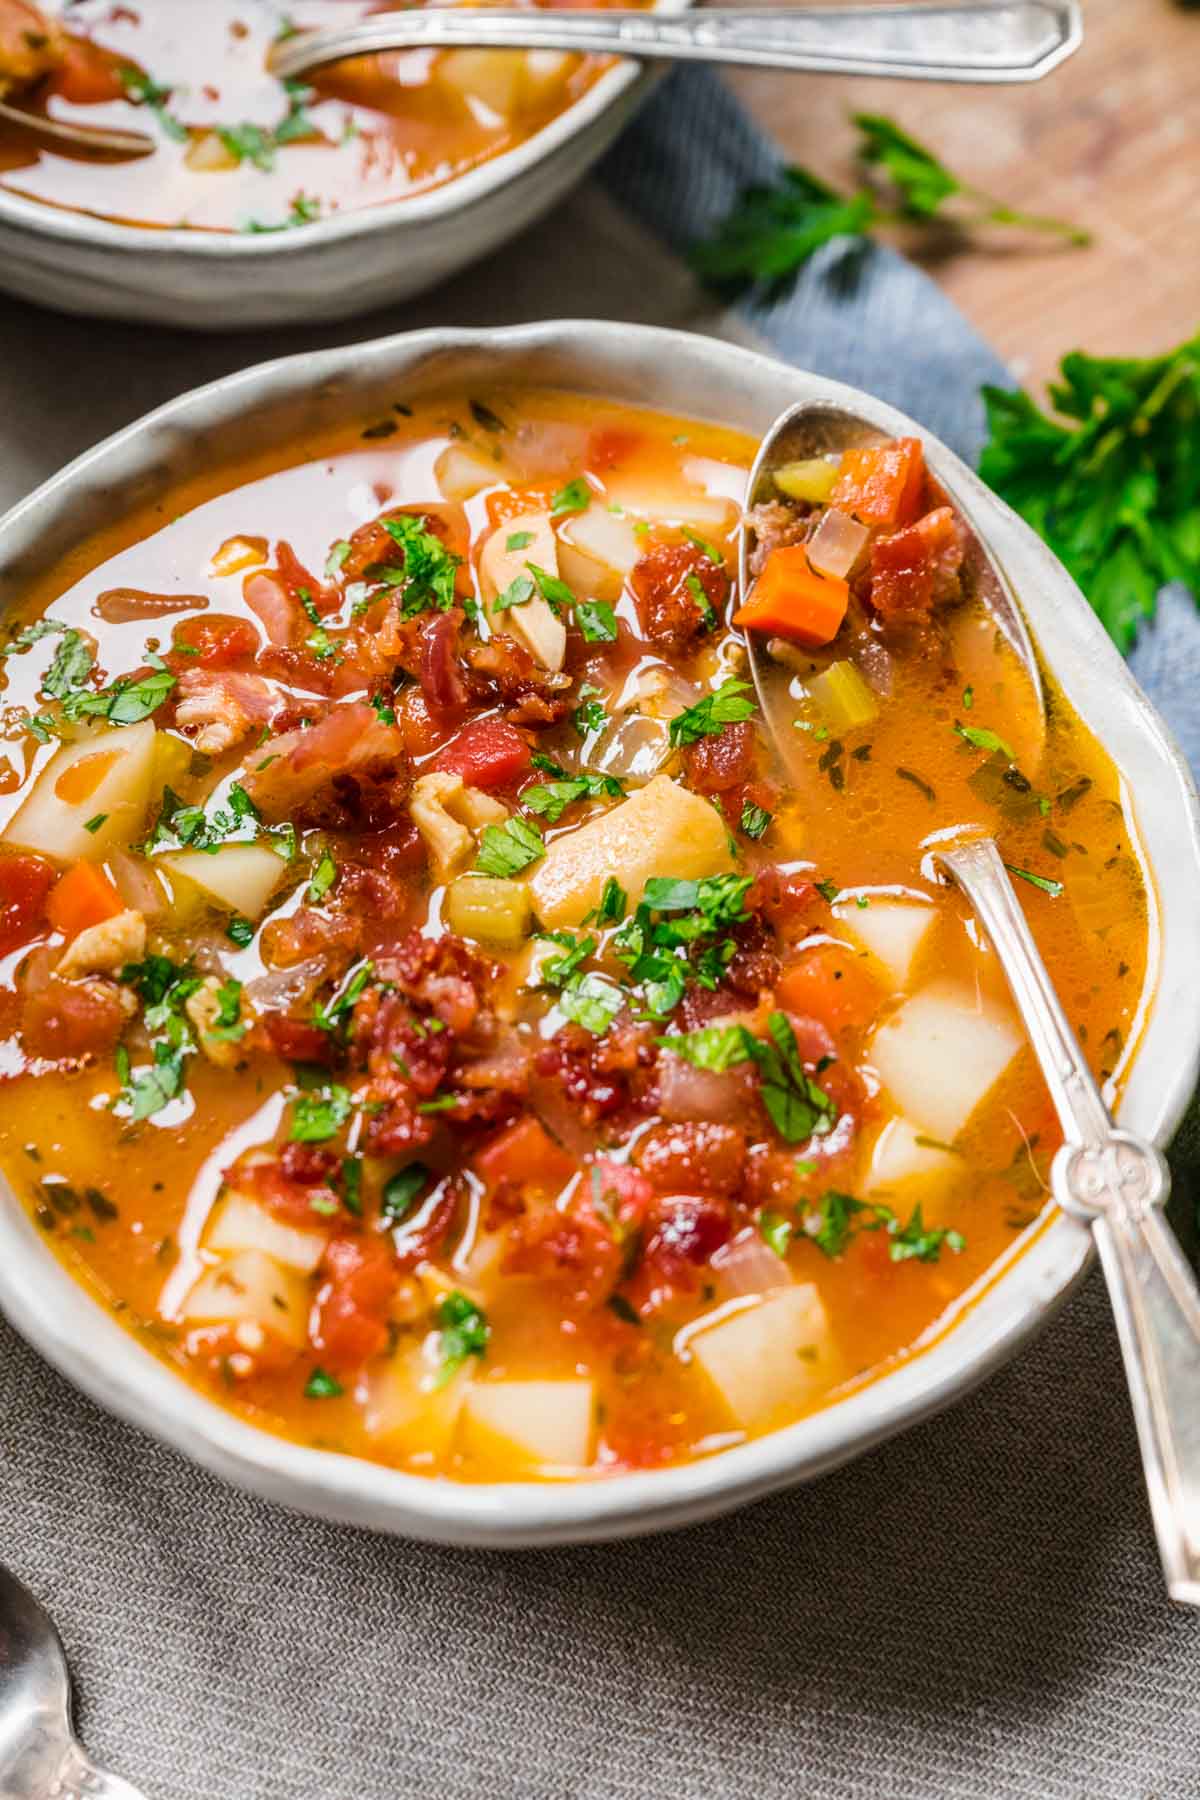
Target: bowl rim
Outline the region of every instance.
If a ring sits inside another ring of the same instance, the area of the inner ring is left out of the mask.
[[[401,232],[434,224],[486,202],[494,193],[523,176],[591,127],[622,97],[657,80],[659,75],[643,60],[621,56],[583,94],[524,141],[422,193],[379,202],[311,222],[301,230],[257,233],[121,224],[94,213],[77,211],[16,193],[0,184],[0,227],[10,224],[29,236],[77,249],[84,245],[125,257],[181,255],[219,263],[229,259],[254,263],[293,258],[327,244],[344,244],[391,228]],[[673,13],[689,10],[695,0],[650,0],[649,11]]]
[[[0,1305],[12,1324],[69,1379],[102,1405],[229,1480],[295,1508],[389,1532],[461,1545],[511,1547],[595,1540],[662,1529],[711,1515],[832,1468],[934,1412],[984,1379],[1049,1320],[1086,1272],[1093,1252],[1087,1227],[1061,1214],[1050,1216],[991,1271],[982,1294],[951,1329],[848,1396],[782,1429],[694,1463],[580,1481],[476,1484],[412,1474],[336,1452],[312,1449],[251,1425],[207,1398],[114,1321],[45,1245],[28,1213],[4,1188],[0,1196]],[[610,321],[569,320],[487,330],[438,327],[281,358],[222,377],[164,404],[87,451],[0,517],[0,540],[34,541],[51,524],[70,526],[74,498],[91,487],[122,491],[175,454],[219,435],[213,427],[345,382],[356,414],[362,386],[430,372],[429,389],[452,384],[454,360],[496,358],[502,378],[521,380],[510,366],[540,357],[576,366],[579,391],[604,392],[609,375],[637,364],[673,370],[679,391],[699,377],[708,389],[773,395],[772,406],[810,397],[856,408],[889,433],[921,436],[934,472],[960,493],[1026,602],[1036,641],[1073,699],[1077,682],[1089,687],[1091,725],[1100,699],[1112,711],[1101,730],[1138,812],[1143,838],[1158,838],[1158,858],[1147,855],[1166,921],[1155,989],[1119,1113],[1122,1122],[1164,1144],[1183,1114],[1200,1068],[1200,1015],[1183,1002],[1200,981],[1200,911],[1191,902],[1200,868],[1200,801],[1183,757],[1075,585],[1041,541],[942,443],[904,414],[844,384],[798,370],[757,351],[689,332]],[[648,404],[685,413],[687,405],[654,395]],[[1070,675],[1046,649],[1073,657]]]

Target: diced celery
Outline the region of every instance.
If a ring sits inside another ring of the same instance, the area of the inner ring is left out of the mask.
[[[837,733],[870,724],[878,715],[878,704],[875,696],[853,663],[848,660],[838,660],[807,682],[808,693],[830,729]]]
[[[814,458],[783,464],[773,472],[774,485],[788,498],[817,505],[828,503],[839,474],[838,464],[822,458]]]
[[[446,921],[451,931],[460,936],[500,947],[516,947],[526,938],[530,928],[530,901],[526,887],[515,880],[476,875],[464,875],[452,882],[447,891],[445,910]]]

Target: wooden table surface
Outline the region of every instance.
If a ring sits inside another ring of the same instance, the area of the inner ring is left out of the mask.
[[[1066,217],[1095,234],[1089,248],[1053,248],[1027,235],[994,231],[970,249],[928,261],[932,273],[1028,385],[1041,385],[1069,349],[1135,356],[1163,350],[1200,331],[1200,10],[1187,11],[1174,0],[1084,0],[1085,42],[1077,54],[1040,84],[995,89],[729,71],[728,78],[789,158],[838,183],[853,179],[850,110],[884,111],[930,145],[959,177],[1024,210]]]

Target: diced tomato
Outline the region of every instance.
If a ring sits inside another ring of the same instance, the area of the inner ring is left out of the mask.
[[[45,910],[49,922],[69,940],[89,928],[126,910],[124,903],[115,885],[97,864],[80,861],[59,879],[46,901]]]
[[[386,1347],[388,1311],[399,1284],[400,1274],[390,1240],[356,1235],[335,1238],[327,1247],[320,1271],[325,1279],[318,1293],[311,1339],[314,1348],[330,1366],[340,1372],[353,1372]]]
[[[535,1189],[547,1194],[558,1194],[577,1170],[575,1160],[552,1139],[537,1119],[528,1114],[497,1134],[476,1155],[474,1167],[490,1189],[504,1184]]]
[[[627,1290],[632,1304],[643,1315],[660,1309],[681,1295],[692,1292],[698,1284],[698,1272],[731,1235],[731,1203],[726,1199],[709,1194],[701,1196],[678,1196],[662,1200],[654,1208],[642,1257]]]
[[[0,954],[18,948],[37,935],[45,917],[46,898],[56,879],[56,871],[48,861],[36,856],[15,855],[0,857]]]
[[[775,990],[777,1004],[790,1013],[818,1021],[837,1036],[847,1030],[861,1030],[874,1018],[883,997],[879,986],[860,956],[839,944],[823,943],[802,951],[798,960],[784,969]]]
[[[488,791],[513,786],[531,770],[531,751],[526,739],[511,725],[501,718],[493,717],[472,721],[439,752],[432,766],[436,770],[460,774],[467,785]]]
[[[558,1288],[565,1304],[589,1309],[603,1304],[619,1283],[653,1197],[652,1185],[639,1171],[600,1156],[583,1174],[566,1212],[553,1208],[524,1216],[514,1229],[513,1244],[504,1263],[505,1270],[546,1281]]]
[[[739,1128],[714,1121],[690,1121],[657,1125],[640,1140],[635,1152],[638,1167],[660,1194],[734,1194],[742,1183],[746,1158],[746,1136]]]
[[[325,1223],[339,1200],[332,1184],[339,1160],[335,1154],[322,1147],[289,1143],[284,1146],[277,1159],[236,1165],[225,1173],[225,1179],[238,1191],[250,1193],[275,1216],[288,1224],[316,1229]]]
[[[486,504],[490,526],[494,530],[516,518],[551,510],[553,499],[562,484],[546,484],[519,489],[504,488],[487,494]]]
[[[23,1022],[23,1043],[29,1055],[50,1060],[76,1061],[109,1052],[117,1042],[126,1021],[116,988],[96,983],[69,983],[53,979],[27,999]]]
[[[229,614],[205,613],[186,618],[175,628],[172,644],[165,659],[178,674],[190,669],[231,670],[252,661],[262,644],[259,632],[250,621]]]
[[[100,104],[125,99],[126,89],[120,73],[122,67],[129,65],[122,59],[118,59],[87,38],[71,35],[65,39],[65,54],[62,64],[53,77],[53,91],[71,104],[80,105]]]
[[[903,438],[872,447],[847,450],[842,456],[838,478],[831,495],[831,505],[855,514],[865,524],[892,529],[909,525],[920,512],[924,487],[924,463],[923,448],[919,438]]]
[[[964,534],[951,508],[939,506],[905,529],[877,539],[871,550],[871,602],[876,611],[886,616],[898,614],[926,614],[940,601],[957,593],[957,580],[965,548]]]
[[[786,936],[789,930],[802,922],[816,901],[817,890],[809,875],[800,871],[791,871],[771,865],[760,869],[746,897],[745,903],[748,910],[761,913],[776,929]]]

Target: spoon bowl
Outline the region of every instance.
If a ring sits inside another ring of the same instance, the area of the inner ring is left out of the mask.
[[[80,126],[0,101],[0,121],[18,126],[34,135],[106,156],[136,158],[151,154],[156,149],[155,140],[148,135],[138,131],[107,127]]]

